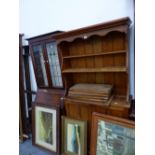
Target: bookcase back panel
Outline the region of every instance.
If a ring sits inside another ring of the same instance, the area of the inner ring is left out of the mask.
[[[126,54],[118,54],[114,56],[113,59],[114,66],[126,66]]]
[[[76,64],[73,63],[75,62],[71,63],[71,61],[69,61],[63,60],[63,63],[62,70],[67,68],[71,68],[73,66],[75,69]]]
[[[122,96],[126,96],[127,94],[126,95],[127,91],[126,93],[127,85],[127,74],[125,73],[76,73],[72,75],[73,77],[73,84],[80,83],[90,83],[103,84],[101,83],[105,84],[109,84],[114,85],[114,94],[120,96],[118,95]]]
[[[59,46],[58,45],[59,53],[61,56],[62,57],[64,57],[70,55],[69,50],[69,43],[65,41],[63,42],[61,42]],[[61,52],[59,51],[63,51],[64,52]],[[71,42],[70,45],[71,47]]]
[[[87,80],[88,82],[88,73],[81,73],[83,74],[79,73],[75,73],[77,74],[73,74],[73,82],[74,84],[79,83],[86,83]],[[90,78],[92,81],[96,81],[94,80],[95,78],[95,76],[93,80],[91,77],[92,76],[91,74]]]

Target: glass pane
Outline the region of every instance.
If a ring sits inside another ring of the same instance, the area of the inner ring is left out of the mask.
[[[55,77],[56,83],[56,85],[59,85],[59,81],[58,77]]]
[[[59,78],[60,85],[64,85],[62,83],[62,79],[60,75]]]
[[[40,86],[48,86],[48,84],[46,72],[44,62],[42,47],[41,45],[37,45],[39,46],[34,46],[33,49],[34,53],[34,57],[35,61],[37,74],[39,85]]]
[[[135,153],[135,133],[134,129],[128,128],[120,125],[114,124],[110,122],[107,122],[100,120],[98,122],[97,144],[96,155],[105,155],[103,154],[110,155],[134,155]]]
[[[52,83],[54,87],[62,87],[62,80],[60,66],[58,56],[57,50],[55,42],[51,42],[53,43],[49,43],[46,45],[48,57],[50,66],[51,75],[52,79]]]
[[[57,68],[58,76],[62,76],[61,75],[60,67],[58,65]]]

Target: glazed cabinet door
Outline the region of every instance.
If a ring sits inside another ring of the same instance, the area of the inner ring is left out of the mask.
[[[61,72],[59,60],[58,55],[57,46],[56,48],[56,43],[54,42],[49,42],[51,43],[46,43],[46,49],[48,60],[47,60],[49,64],[50,74],[52,82],[52,87],[58,88],[62,88],[63,86]]]
[[[37,79],[38,87],[49,87],[49,84],[47,76],[46,67],[45,65],[46,61],[44,58],[44,54],[43,47],[42,45],[35,45],[31,47],[32,49],[33,60],[35,68],[36,77]]]

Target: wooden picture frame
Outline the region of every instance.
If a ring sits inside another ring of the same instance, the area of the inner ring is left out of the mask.
[[[65,155],[86,155],[87,153],[87,122],[85,121],[72,119],[64,116],[62,116],[62,154]]]
[[[58,155],[60,152],[60,148],[59,150],[60,144],[60,123],[60,111],[58,107],[51,106],[42,104],[34,104],[33,107],[33,120],[32,135],[32,139],[33,145],[37,146],[43,149],[49,151],[47,152],[52,152],[53,155]]]
[[[91,140],[91,155],[101,155],[106,154],[110,155],[115,154],[121,154],[134,155],[135,153],[135,129],[134,131],[135,123],[132,121],[131,121],[124,119],[107,115],[102,114],[98,113],[93,113],[92,116],[92,121]]]

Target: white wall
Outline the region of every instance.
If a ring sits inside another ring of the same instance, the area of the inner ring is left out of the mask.
[[[127,16],[129,16],[132,21],[133,21],[134,17],[134,5],[133,0],[75,0],[39,0],[20,0],[20,33],[24,33],[26,39],[33,36],[50,32],[57,30],[63,30],[65,31],[73,29],[91,25]],[[130,78],[132,78],[130,88],[131,86],[131,94],[135,95],[134,94],[134,72],[133,68],[134,52],[134,41],[133,28],[131,31],[130,50],[132,63],[131,64],[131,73]],[[24,43],[27,44],[27,42]]]

